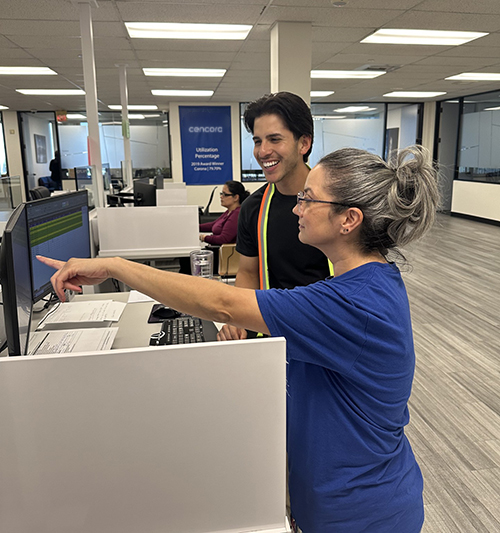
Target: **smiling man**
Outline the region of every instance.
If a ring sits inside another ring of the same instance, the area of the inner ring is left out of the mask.
[[[265,96],[249,104],[244,115],[245,126],[253,136],[255,158],[263,170],[267,183],[248,198],[241,208],[238,224],[237,250],[241,255],[235,286],[254,289],[289,288],[306,285],[324,278],[330,274],[327,259],[320,251],[299,241],[298,234],[298,217],[291,212],[296,204],[297,193],[303,190],[309,171],[307,161],[312,149],[313,137],[313,122],[309,106],[298,96],[287,91]],[[218,336],[222,340],[245,338],[246,332],[225,325]]]

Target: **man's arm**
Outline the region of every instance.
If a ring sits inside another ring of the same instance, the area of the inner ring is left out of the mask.
[[[235,286],[243,288],[258,289],[260,288],[259,273],[258,269],[259,265],[258,257],[250,257],[242,255],[240,257],[238,271],[236,277]]]
[[[239,266],[236,278],[235,285],[240,288],[255,289],[259,289],[260,285],[259,281],[258,262],[258,257],[252,257],[241,255],[240,258]],[[247,330],[228,324],[225,324],[218,333],[218,340],[222,341],[227,340],[241,340],[247,338]]]

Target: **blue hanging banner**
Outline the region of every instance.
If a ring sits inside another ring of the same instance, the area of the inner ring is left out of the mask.
[[[183,179],[186,184],[197,185],[203,185],[222,184],[233,178],[232,165],[231,110],[230,106],[179,106],[179,112],[183,174]]]

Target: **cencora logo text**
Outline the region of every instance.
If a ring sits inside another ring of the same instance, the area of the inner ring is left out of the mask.
[[[188,131],[191,133],[223,133],[223,127],[219,126],[218,127],[212,126],[191,126]]]

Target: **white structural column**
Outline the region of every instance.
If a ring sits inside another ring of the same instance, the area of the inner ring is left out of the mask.
[[[430,102],[424,102],[423,120],[422,145],[428,149],[432,155],[434,147],[435,132],[436,116],[436,101]]]
[[[307,22],[277,22],[271,29],[271,92],[287,91],[297,94],[303,98],[306,103],[310,104],[311,81],[310,76],[312,60],[312,24]]]
[[[91,9],[91,3],[97,7],[96,1],[88,0],[86,1],[78,1],[80,24],[85,93],[86,93],[86,109],[88,125],[88,141],[89,159],[90,165],[94,166],[96,171],[94,191],[97,197],[94,199],[96,207],[101,207],[105,205],[104,194],[104,188],[102,176],[102,170],[98,114],[97,93],[93,36]]]
[[[128,112],[128,95],[127,74],[126,65],[118,65],[119,69],[120,93],[122,112],[122,132],[124,147],[124,169],[123,167],[124,174],[123,178],[126,186],[132,185],[132,166],[130,140],[130,126]]]

